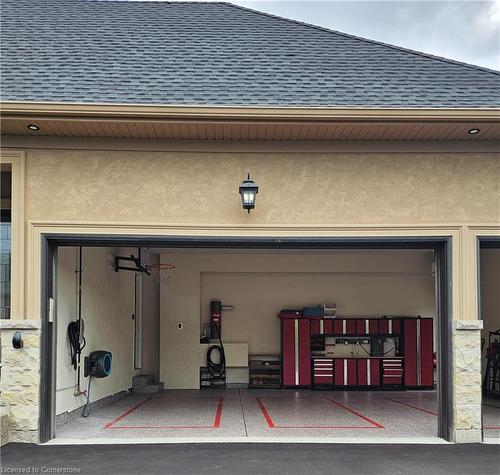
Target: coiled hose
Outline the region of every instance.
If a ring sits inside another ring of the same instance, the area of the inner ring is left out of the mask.
[[[71,358],[71,362],[75,370],[77,369],[78,361],[78,356],[86,345],[86,341],[83,335],[83,320],[79,319],[80,320],[74,321],[69,323],[67,332],[70,346]],[[82,340],[84,344],[80,345],[80,340]]]
[[[219,379],[225,379],[226,375],[225,369],[226,369],[225,353],[222,341],[219,327],[215,326],[218,334],[219,344],[210,346],[207,351],[207,365],[208,371],[211,377]],[[212,356],[212,352],[216,350],[219,352],[219,359],[218,363],[214,363]]]

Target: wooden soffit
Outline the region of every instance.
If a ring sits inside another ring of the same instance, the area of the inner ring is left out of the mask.
[[[356,109],[308,108],[159,106],[154,105],[37,103],[2,102],[1,107],[2,135],[19,136],[95,137],[106,138],[136,138],[182,140],[210,140],[331,141],[351,141],[494,140],[500,140],[500,109]],[[30,124],[39,126],[38,132],[27,129]],[[481,130],[473,136],[467,132],[476,128]]]

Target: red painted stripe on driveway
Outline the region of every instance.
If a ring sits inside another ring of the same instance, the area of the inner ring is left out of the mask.
[[[258,404],[265,419],[267,423],[269,428],[274,429],[384,429],[384,427],[376,422],[337,402],[326,397],[326,399],[336,404],[342,408],[350,412],[371,424],[371,426],[322,426],[316,425],[312,426],[298,426],[280,425],[276,425],[270,415],[261,398],[256,398]]]
[[[256,398],[257,402],[266,421],[270,429],[271,428],[275,428],[275,427],[274,423],[265,406],[260,398]]]
[[[342,404],[335,400],[334,399],[326,398],[326,399],[347,411],[351,413],[364,420],[370,424],[375,428],[384,429],[384,426],[362,414]]]
[[[404,401],[394,399],[386,398],[388,400],[392,402],[394,402],[422,412],[427,413],[432,415],[437,416],[438,414],[432,411],[425,409],[419,407],[414,405],[403,402]]]
[[[216,410],[215,418],[214,419],[213,428],[220,428],[222,415],[222,411],[224,398],[222,397],[220,398],[219,398]]]
[[[112,426],[140,407],[145,404],[153,398],[151,397],[150,397],[145,400],[129,408],[126,412],[119,416],[115,419],[104,426],[105,430],[106,429],[112,428]]]
[[[147,429],[188,429],[212,429],[215,427],[211,426],[115,426],[111,427],[107,427],[107,429],[124,429],[131,430],[138,429],[142,430]]]
[[[141,425],[133,426],[115,426],[116,423],[120,421],[140,407],[152,399],[152,396],[130,408],[124,413],[104,426],[105,429],[117,429],[121,430],[124,429],[131,430],[138,429],[142,430],[147,429],[207,429],[220,428],[221,424],[223,404],[224,398],[219,398],[217,403],[215,416],[213,425],[201,426],[160,426],[156,425],[140,426]]]

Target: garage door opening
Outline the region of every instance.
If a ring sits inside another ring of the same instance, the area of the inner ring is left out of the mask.
[[[485,441],[500,442],[500,296],[498,290],[500,278],[500,239],[481,239],[480,244],[479,262],[480,274],[480,315],[483,322],[483,328],[481,338],[482,355],[481,359],[482,367],[482,414],[483,436]]]
[[[55,366],[44,368],[50,377],[45,384],[47,407],[44,425],[48,440],[55,437],[56,442],[255,441],[436,441],[449,435],[448,335],[441,329],[448,328],[446,242],[351,242],[280,240],[269,242],[238,239],[221,242],[161,243],[144,239],[114,241],[111,248],[106,240],[57,238],[48,247],[48,261],[57,256],[46,290],[55,300],[55,323],[47,322],[45,344]],[[85,358],[97,350],[111,353],[111,374],[101,378],[85,376]],[[159,264],[169,264],[172,270],[161,279],[140,270],[155,271]],[[68,333],[68,327],[82,316],[84,337]],[[80,342],[80,377],[78,381],[78,346]],[[88,417],[82,416],[89,395]],[[120,261],[116,257],[131,257],[135,259]]]

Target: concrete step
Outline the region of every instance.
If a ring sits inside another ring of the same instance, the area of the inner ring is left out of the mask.
[[[150,375],[137,375],[133,377],[132,382],[132,386],[137,385],[142,385],[153,384],[154,382],[154,377]]]
[[[162,392],[164,387],[164,383],[156,383],[153,376],[149,375],[138,375],[133,377],[132,386],[132,393],[147,393],[149,394],[154,393],[158,393]]]
[[[160,393],[163,391],[164,387],[164,382],[159,382],[161,383],[155,383],[142,386],[138,386],[132,387],[132,392],[134,393],[149,394]]]

